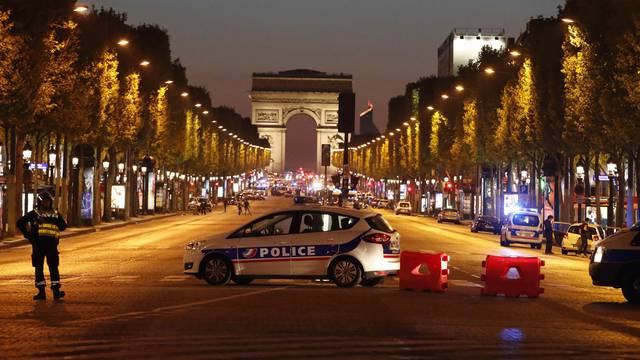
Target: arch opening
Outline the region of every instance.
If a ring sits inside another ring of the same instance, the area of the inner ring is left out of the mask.
[[[315,120],[310,116],[306,114],[296,114],[286,121],[285,164],[285,170],[295,170],[302,168],[306,171],[310,171],[315,172],[317,163],[317,125]]]

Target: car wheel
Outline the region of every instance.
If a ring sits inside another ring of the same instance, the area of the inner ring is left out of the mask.
[[[542,244],[537,244],[536,247],[538,249],[542,249]]]
[[[345,257],[336,260],[330,265],[329,274],[332,281],[339,287],[353,287],[360,283],[362,276],[362,272],[359,264],[354,259]]]
[[[561,250],[562,255],[567,255],[568,253],[568,251],[566,250]]]
[[[530,244],[530,247],[533,249],[537,248],[537,245],[535,244]]]
[[[254,280],[253,278],[241,277],[235,277],[235,275],[232,279],[232,281],[238,285],[246,285],[250,283]]]
[[[634,304],[640,304],[640,271],[637,270],[632,272],[623,280],[622,287],[622,292],[627,301]]]
[[[373,287],[377,285],[382,283],[384,281],[384,277],[374,277],[376,278],[371,278],[367,279],[365,278],[361,280],[360,285],[364,287]]]
[[[473,233],[477,233],[479,231],[472,228],[471,229],[472,234]]]
[[[202,276],[206,282],[212,285],[226,285],[232,277],[232,266],[230,262],[220,257],[215,256],[205,259],[202,270]]]

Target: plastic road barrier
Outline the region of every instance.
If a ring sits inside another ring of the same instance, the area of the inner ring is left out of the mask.
[[[481,290],[481,295],[503,295],[509,297],[518,297],[524,295],[531,297],[537,297],[545,291],[540,286],[540,280],[544,280],[544,275],[540,273],[540,268],[544,265],[544,261],[536,257],[508,257],[487,255],[486,260],[481,263],[485,269],[485,273],[480,279],[486,283]]]
[[[445,292],[448,287],[448,279],[449,271],[448,266],[449,256],[443,253],[427,253],[403,251],[400,258],[399,287],[402,289],[409,289],[417,291]]]

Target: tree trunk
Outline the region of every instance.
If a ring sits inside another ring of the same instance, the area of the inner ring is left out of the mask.
[[[624,158],[621,154],[618,161],[618,174],[617,178],[618,192],[616,208],[615,210],[616,212],[615,219],[616,217],[615,226],[619,228],[624,226],[625,218],[625,197],[626,193],[625,186],[626,188],[625,175],[625,165]]]
[[[69,193],[69,173],[70,175],[69,167],[71,166],[69,158],[70,158],[68,149],[69,149],[67,136],[65,135],[63,139],[62,155],[60,157],[60,150],[57,151],[58,155],[56,161],[58,180],[58,184],[60,191],[60,200],[58,208],[62,215],[69,220],[69,209],[68,205]]]
[[[569,182],[568,180],[569,185],[566,194],[566,201],[569,212],[569,218],[571,223],[574,223],[576,220],[576,213],[574,205],[576,181],[575,173],[574,168],[575,170],[574,163],[574,156],[568,156],[568,168]]]
[[[103,194],[100,187],[102,172],[101,160],[102,158],[102,146],[97,146],[94,151],[93,178],[93,214],[92,225],[96,225],[101,222],[102,212],[102,196]]]
[[[600,206],[601,206],[600,197],[601,192],[600,174],[600,164],[599,166],[600,158],[600,154],[596,152],[594,160],[594,168],[595,190],[595,196],[596,218],[596,223],[602,225],[602,218]]]
[[[635,222],[634,201],[634,171],[634,160],[633,152],[628,152],[628,160],[627,164],[628,168],[628,176],[626,181],[626,185],[627,185],[625,190],[626,194],[626,227],[628,228],[632,226]]]

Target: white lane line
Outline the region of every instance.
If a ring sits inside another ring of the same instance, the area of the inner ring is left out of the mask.
[[[448,279],[448,283],[455,286],[466,287],[482,287],[482,285],[480,284],[465,280]]]
[[[452,266],[448,266],[452,269],[459,271],[475,278],[480,279],[480,276],[466,271],[461,269],[457,267]]]
[[[138,275],[123,275],[119,276],[115,276],[110,278],[109,280],[113,282],[131,282],[136,280],[140,278],[140,276]]]
[[[188,278],[192,277],[193,276],[185,275],[168,275],[170,276],[166,276],[159,281],[164,282],[179,282],[184,281]]]
[[[170,311],[183,309],[198,306],[210,304],[230,300],[273,292],[286,289],[288,287],[278,287],[269,289],[249,292],[207,300],[170,306],[159,307],[148,311],[139,311],[120,314],[89,319],[85,319],[67,322],[73,324],[79,324],[103,321],[119,320],[124,318],[155,314]]]

